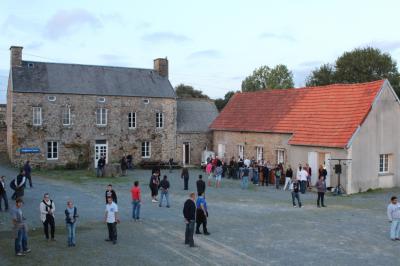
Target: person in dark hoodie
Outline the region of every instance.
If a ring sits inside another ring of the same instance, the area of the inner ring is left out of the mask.
[[[16,178],[11,181],[10,186],[14,191],[13,196],[12,194],[12,199],[15,200],[18,198],[20,198],[22,199],[24,195],[24,191],[26,183],[26,179],[24,170],[20,170],[20,172]]]
[[[161,197],[160,195],[159,207],[162,207],[163,198],[165,197],[167,206],[165,207],[170,208],[169,196],[169,192],[170,184],[168,180],[166,174],[165,176],[164,174],[163,179],[160,183]]]
[[[196,182],[197,191],[198,195],[199,196],[204,193],[205,193],[206,185],[204,181],[202,179],[202,175],[199,175],[198,180]]]
[[[113,202],[117,204],[118,203],[117,200],[117,196],[115,191],[113,190],[112,185],[113,184],[109,184],[107,187],[107,191],[106,189],[105,194],[106,205],[108,202],[107,198],[110,197],[112,198]]]
[[[190,247],[194,247],[194,238],[193,240],[195,221],[196,210],[195,197],[196,199],[195,194],[196,193],[192,192],[189,194],[189,198],[185,201],[183,210],[183,214],[185,221],[186,226],[185,235],[185,244],[189,245]]]

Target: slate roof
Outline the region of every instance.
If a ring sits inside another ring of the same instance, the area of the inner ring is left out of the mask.
[[[240,93],[235,94],[219,115],[209,127],[214,130],[283,133],[293,134],[288,143],[294,145],[300,145],[343,148],[348,144],[353,134],[362,123],[368,114],[375,99],[385,81],[381,80],[372,82],[356,84],[336,84],[327,86],[280,90],[268,90],[256,92]]]
[[[213,101],[208,100],[194,99],[177,99],[177,129],[178,133],[190,133],[207,132],[209,131],[209,127],[212,122],[218,115],[218,111]]]
[[[110,96],[134,96],[151,97],[172,98],[176,97],[175,92],[168,79],[159,75],[157,72],[151,69],[145,69],[118,67],[69,64],[40,62],[26,61],[22,61],[22,67],[13,67],[12,72],[13,90],[17,92],[50,93],[75,94],[101,95]]]

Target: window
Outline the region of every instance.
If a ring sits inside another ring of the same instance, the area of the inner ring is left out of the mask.
[[[107,109],[103,108],[98,108],[96,111],[96,124],[100,126],[104,126],[107,125]]]
[[[223,144],[218,144],[218,157],[220,158],[224,158],[225,156],[226,146]]]
[[[34,126],[38,126],[42,125],[42,112],[41,107],[33,107],[33,124]]]
[[[58,142],[54,141],[49,141],[51,142],[47,142],[47,159],[52,160],[58,159]]]
[[[142,142],[142,158],[150,158],[151,152],[151,146],[150,142],[149,142],[145,141],[147,142]]]
[[[284,164],[285,160],[285,151],[281,149],[277,150],[276,151],[276,155],[277,163],[280,164],[280,163]]]
[[[244,159],[244,146],[242,145],[238,145],[238,154],[239,158]]]
[[[63,125],[66,126],[71,125],[71,116],[70,109],[71,108],[67,107],[63,109],[62,118]]]
[[[156,113],[156,128],[163,128],[163,113]]]
[[[256,154],[257,162],[261,162],[263,159],[263,147],[259,146],[257,147],[256,148]]]
[[[56,96],[48,96],[48,101],[52,102],[56,101]]]
[[[128,113],[128,128],[136,128],[136,114],[135,112],[132,112]]]
[[[33,68],[34,66],[34,64],[32,63],[28,63],[28,68]]]
[[[149,102],[149,99],[144,99],[143,102],[145,104],[149,104],[150,100]]]
[[[390,158],[389,154],[382,154],[380,155],[379,166],[379,173],[389,173],[389,158]]]
[[[100,99],[99,97],[97,101],[100,103],[102,103],[106,102],[106,99],[104,97],[100,97]]]

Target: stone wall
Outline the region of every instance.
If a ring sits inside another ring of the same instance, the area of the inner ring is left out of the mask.
[[[6,105],[4,104],[0,104],[0,152],[6,152],[7,150],[7,141],[6,143],[7,138],[7,134],[6,119]]]
[[[31,160],[32,164],[46,166],[54,164],[60,164],[64,165],[69,162],[73,163],[84,160],[89,162],[92,167],[94,163],[94,146],[97,140],[106,140],[108,145],[108,163],[119,161],[122,155],[133,154],[135,164],[143,160],[156,161],[167,161],[170,157],[175,155],[176,145],[176,99],[106,96],[104,103],[100,103],[97,99],[104,96],[84,95],[50,94],[30,93],[9,93],[8,100],[13,102],[7,115],[12,126],[8,133],[8,150],[11,161],[15,164],[20,164],[27,159]],[[59,154],[57,160],[47,160],[47,141],[57,141],[59,145]],[[107,108],[107,126],[96,126],[96,108]],[[41,107],[43,121],[41,126],[33,126],[32,111],[33,106]],[[142,141],[149,141],[151,145],[151,157],[147,159],[142,159],[141,152],[141,145]],[[62,113],[65,107],[70,107],[72,126],[62,126]],[[20,154],[19,148],[40,147],[40,154]],[[128,112],[136,112],[136,128],[128,129]],[[156,128],[156,112],[162,112],[164,116],[164,128]],[[56,100],[52,102],[48,101],[48,96],[56,96]],[[148,104],[144,103],[145,98],[149,100]]]
[[[186,142],[190,143],[190,165],[196,166],[200,166],[202,157],[202,152],[205,150],[206,146],[208,150],[212,149],[212,132],[206,132],[202,133],[177,133],[177,141],[176,156],[173,160],[182,165],[183,163],[183,144]]]

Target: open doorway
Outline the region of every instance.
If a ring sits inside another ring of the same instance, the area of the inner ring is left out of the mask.
[[[183,160],[183,165],[190,165],[190,144],[189,142],[185,142],[184,144],[183,142],[183,155],[182,162]]]

